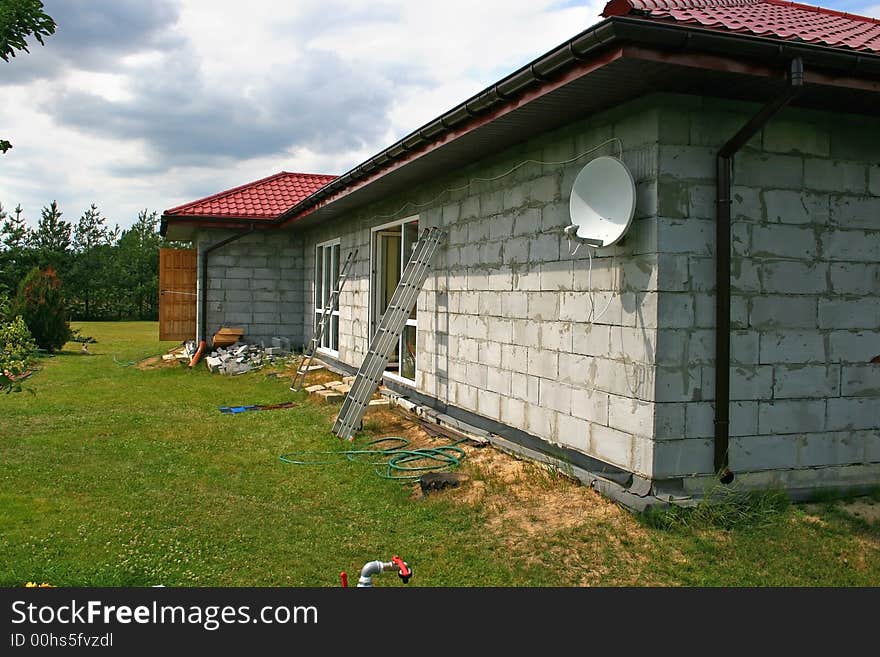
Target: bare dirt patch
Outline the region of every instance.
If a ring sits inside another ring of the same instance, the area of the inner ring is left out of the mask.
[[[855,499],[842,502],[840,507],[843,512],[847,514],[871,524],[880,523],[880,503],[870,498],[857,498]]]

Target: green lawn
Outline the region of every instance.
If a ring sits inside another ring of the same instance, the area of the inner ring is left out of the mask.
[[[439,586],[625,584],[682,585],[880,585],[879,523],[855,517],[838,504],[788,508],[732,530],[697,524],[659,530],[587,490],[537,467],[519,465],[514,477],[504,480],[498,473],[504,456],[474,449],[465,464],[472,481],[462,488],[423,499],[407,486],[377,478],[368,464],[300,468],[280,462],[277,456],[285,451],[335,449],[341,444],[329,431],[335,409],[308,402],[295,409],[228,415],[218,413],[217,406],[291,400],[286,380],[266,378],[264,371],[231,378],[208,374],[204,367],[143,370],[126,364],[167,350],[173,343],[158,343],[156,323],[78,323],[73,325],[99,340],[84,357],[73,343],[60,355],[40,360],[40,370],[25,383],[32,392],[0,396],[0,585],[19,586],[28,581],[95,586],[142,585],[337,586],[340,569],[354,578],[364,561],[400,554],[415,567],[412,585]],[[395,576],[382,575],[376,585],[401,585]]]

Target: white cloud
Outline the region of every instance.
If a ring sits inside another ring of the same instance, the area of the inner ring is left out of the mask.
[[[596,22],[603,2],[570,3],[538,0],[426,3],[400,0],[302,1],[288,4],[270,0],[183,0],[149,3],[132,0],[56,0],[45,4],[60,26],[57,35],[1,67],[0,126],[15,147],[0,159],[0,200],[7,209],[21,202],[29,219],[35,222],[41,206],[57,198],[67,218],[74,219],[93,201],[112,220],[128,226],[142,207],[159,210],[282,170],[341,173],[513,70]]]

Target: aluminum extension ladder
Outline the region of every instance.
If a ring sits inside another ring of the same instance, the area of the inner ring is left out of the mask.
[[[330,292],[313,335],[305,355],[291,382],[290,391],[297,391],[301,389],[310,366],[317,350],[321,343],[326,327],[329,322],[341,291],[348,277],[348,272],[357,256],[358,249],[349,252],[342,266],[334,288]]]
[[[383,375],[391,353],[397,344],[429,272],[430,262],[437,247],[445,236],[445,231],[433,226],[424,230],[413,251],[399,282],[372,338],[367,352],[340,410],[332,430],[340,438],[351,439],[355,430],[359,428],[366,409]]]

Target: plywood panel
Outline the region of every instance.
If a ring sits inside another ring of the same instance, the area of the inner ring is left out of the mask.
[[[159,340],[182,340],[195,339],[196,327],[197,294],[196,290],[197,272],[197,252],[193,249],[170,249],[164,248],[160,250],[159,285],[160,290],[159,311]]]

